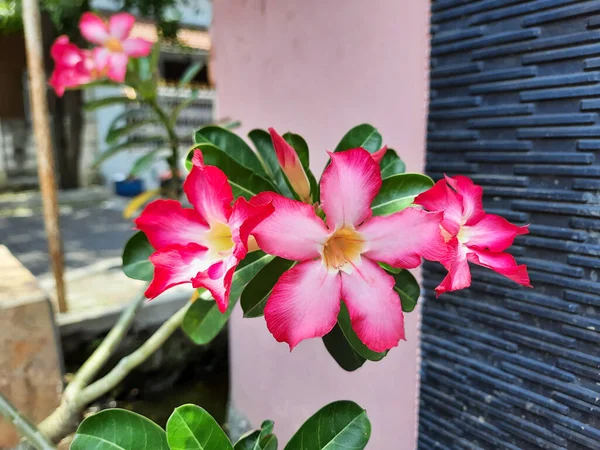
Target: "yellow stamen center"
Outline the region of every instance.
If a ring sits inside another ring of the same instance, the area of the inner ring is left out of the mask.
[[[122,53],[123,51],[123,47],[121,41],[115,38],[111,37],[106,40],[104,44],[105,47],[112,52],[118,53]]]
[[[346,263],[354,261],[359,257],[362,251],[364,242],[358,232],[352,228],[344,227],[335,232],[326,242],[323,249],[323,259],[326,266],[330,269],[341,270]]]
[[[207,233],[207,240],[209,243],[210,249],[216,253],[220,254],[228,251],[232,249],[234,245],[232,238],[231,230],[227,224],[217,222],[212,224],[210,229]]]

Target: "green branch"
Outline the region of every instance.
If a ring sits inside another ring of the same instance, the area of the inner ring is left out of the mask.
[[[13,423],[22,436],[28,439],[29,443],[39,450],[54,450],[56,449],[46,438],[37,427],[28,421],[0,392],[0,413],[9,421]]]

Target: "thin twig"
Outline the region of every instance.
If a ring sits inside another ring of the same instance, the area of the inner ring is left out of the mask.
[[[0,395],[0,413],[6,417],[6,419],[13,423],[17,429],[24,437],[28,439],[29,443],[39,450],[57,450],[46,438],[37,427],[28,421],[1,393]]]

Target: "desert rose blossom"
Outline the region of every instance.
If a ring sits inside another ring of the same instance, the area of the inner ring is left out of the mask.
[[[130,33],[135,21],[135,17],[128,13],[119,13],[110,17],[108,23],[104,22],[101,18],[91,12],[87,12],[82,15],[79,25],[82,36],[90,42],[99,46],[94,49],[94,59],[102,66],[107,66],[106,75],[115,82],[123,82],[125,78],[129,57],[135,58],[147,56],[151,51],[153,43],[141,38],[129,38]]]
[[[53,44],[51,48],[51,55],[55,63],[54,70],[50,78],[49,83],[54,89],[57,95],[61,98],[67,88],[75,88],[91,81],[93,77],[90,68],[90,61],[86,61],[92,56],[70,42],[68,37],[64,35],[58,37]]]
[[[500,216],[485,213],[482,203],[483,189],[466,176],[446,177],[435,184],[431,189],[421,194],[415,199],[415,203],[421,205],[428,211],[444,211],[444,219],[441,225],[441,232],[448,246],[447,256],[441,261],[449,273],[435,290],[437,294],[465,288],[471,285],[471,276],[468,261],[491,269],[524,286],[531,287],[526,265],[517,265],[513,256],[503,251],[511,246],[516,236],[529,233],[527,226],[516,226]]]
[[[379,166],[366,150],[359,148],[331,154],[331,164],[325,169],[320,183],[321,204],[326,217],[325,222],[316,215],[312,206],[271,192],[260,193],[250,201],[254,205],[274,204],[275,211],[254,229],[253,234],[261,250],[299,263],[279,277],[267,302],[264,313],[268,328],[277,341],[288,343],[291,350],[303,339],[324,336],[335,326],[342,299],[349,311],[353,329],[361,340],[373,351],[384,351],[397,345],[404,336],[403,314],[399,295],[394,291],[395,279],[377,264],[382,262],[397,268],[416,268],[421,262],[421,257],[438,260],[444,256],[445,244],[438,230],[444,213],[430,213],[413,207],[387,216],[372,217],[371,204],[382,184]]]
[[[179,201],[160,199],[148,204],[142,213],[135,221],[137,228],[145,233],[149,241],[156,250],[149,258],[155,268],[153,279],[146,292],[147,298],[154,298],[171,287],[190,282],[194,288],[204,287],[211,292],[221,312],[227,309],[233,274],[238,264],[248,253],[248,241],[251,231],[263,220],[273,212],[273,205],[266,203],[253,207],[243,198],[238,198],[234,204],[232,190],[225,174],[217,167],[205,165],[200,151],[195,152],[191,171],[184,183],[184,191],[193,208],[183,208]]]

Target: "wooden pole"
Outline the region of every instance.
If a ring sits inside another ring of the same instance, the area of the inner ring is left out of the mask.
[[[22,0],[22,9],[29,79],[30,101],[32,113],[36,147],[38,174],[42,198],[45,227],[48,240],[49,253],[55,278],[59,312],[65,312],[67,308],[63,275],[64,267],[59,221],[56,180],[47,99],[45,70],[44,70],[40,13],[38,0]]]

